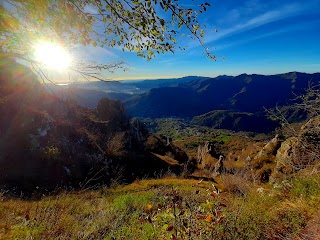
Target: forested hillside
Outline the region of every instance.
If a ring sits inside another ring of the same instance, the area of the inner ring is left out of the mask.
[[[126,102],[129,111],[133,116],[144,117],[192,117],[206,113],[215,110],[226,110],[236,112],[245,112],[254,113],[263,111],[266,108],[272,108],[276,106],[290,105],[293,104],[292,100],[298,95],[303,94],[310,85],[317,85],[320,81],[320,73],[310,74],[295,72],[275,75],[251,75],[243,74],[235,77],[225,76],[221,76],[216,78],[200,79],[193,80],[181,83],[176,87],[168,87],[151,89],[150,91]]]

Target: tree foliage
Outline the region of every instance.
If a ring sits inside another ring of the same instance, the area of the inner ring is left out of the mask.
[[[79,1],[71,0],[5,0],[0,3],[0,26],[1,36],[0,40],[2,51],[17,54],[28,60],[32,60],[32,47],[36,41],[46,39],[53,40],[67,47],[82,45],[88,45],[104,47],[118,47],[125,51],[136,51],[138,56],[150,59],[154,57],[159,53],[171,52],[173,53],[179,49],[185,49],[178,40],[183,35],[199,42],[208,58],[217,59],[205,46],[203,41],[204,35],[204,26],[200,24],[198,16],[206,11],[210,4],[206,2],[200,3],[194,0],[189,1],[196,6],[191,9],[177,0],[83,0]]]

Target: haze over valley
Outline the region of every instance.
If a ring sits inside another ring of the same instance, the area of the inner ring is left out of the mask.
[[[80,105],[91,108],[95,108],[101,98],[106,97],[115,100],[119,100],[124,103],[131,117],[150,118],[181,118],[196,124],[210,127],[241,131],[270,132],[280,125],[269,119],[266,110],[278,107],[283,109],[291,121],[299,121],[306,117],[306,113],[301,110],[293,109],[293,105],[298,103],[296,97],[304,94],[310,86],[319,84],[320,78],[320,73],[311,74],[294,72],[276,75],[253,75],[243,74],[235,77],[229,76],[221,76],[214,78],[192,76],[176,79],[145,80],[132,82],[97,82],[77,83],[61,86],[47,85],[47,88],[63,98],[76,100]]]

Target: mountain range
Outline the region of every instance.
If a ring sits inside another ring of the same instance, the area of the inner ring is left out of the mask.
[[[290,72],[288,73],[272,75],[242,74],[238,76],[219,76],[214,78],[195,76],[173,79],[143,80],[145,81],[92,82],[71,84],[67,86],[49,86],[50,90],[63,98],[71,98],[77,101],[80,105],[91,108],[95,108],[102,97],[123,101],[131,117],[152,118],[158,118],[177,117],[192,120],[191,122],[200,125],[215,128],[224,128],[239,131],[265,132],[278,126],[266,117],[265,110],[279,106],[288,109],[295,103],[293,99],[305,92],[307,88],[313,85],[320,85],[320,73],[311,74],[298,72]],[[306,113],[288,110],[289,118],[293,121],[302,119]],[[263,129],[254,125],[264,126]]]
[[[288,73],[275,75],[251,75],[243,74],[235,77],[227,76],[221,76],[214,78],[201,78],[183,82],[174,87],[166,86],[168,87],[155,88],[145,93],[139,95],[125,102],[129,112],[134,116],[141,117],[150,117],[154,118],[163,117],[192,117],[206,113],[215,110],[226,110],[234,112],[244,112],[255,113],[263,111],[266,108],[272,108],[276,106],[291,105],[294,97],[303,94],[310,84],[317,85],[320,81],[320,73],[310,74],[295,72]]]

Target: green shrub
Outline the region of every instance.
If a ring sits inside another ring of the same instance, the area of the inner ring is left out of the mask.
[[[300,197],[309,198],[313,196],[315,196],[320,195],[320,183],[319,178],[313,177],[308,177],[304,178],[300,177],[293,180],[293,182],[291,192],[293,194]]]
[[[131,210],[144,209],[147,205],[148,204],[152,203],[155,199],[155,194],[151,192],[146,192],[148,193],[138,194],[130,193],[118,196],[113,201],[113,205],[115,209],[120,211],[123,210]]]

